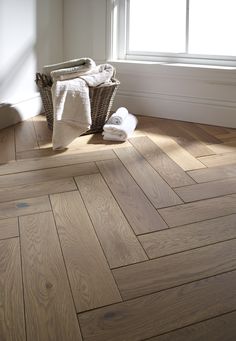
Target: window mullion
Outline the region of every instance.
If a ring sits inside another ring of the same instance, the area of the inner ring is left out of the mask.
[[[189,49],[189,6],[190,0],[186,0],[186,36],[185,49],[185,53],[187,53],[188,55]]]

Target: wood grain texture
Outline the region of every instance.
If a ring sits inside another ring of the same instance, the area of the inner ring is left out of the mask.
[[[236,269],[236,239],[227,241],[193,250],[187,251],[177,254],[171,255],[150,261],[132,265],[113,270],[115,278],[123,299],[125,300],[145,295],[156,292],[211,276]]]
[[[164,256],[191,249],[198,248],[203,246],[233,238],[236,238],[236,214],[213,219],[182,226],[177,228],[170,229],[140,236],[139,239],[146,252],[150,258],[155,258]]]
[[[223,165],[234,164],[236,167],[235,162],[236,164],[236,152],[232,152],[230,153],[222,154],[218,155],[218,154],[216,155],[200,157],[199,159],[202,163],[208,167],[214,167]]]
[[[125,166],[146,195],[155,207],[156,208],[166,207],[180,204],[182,202],[180,199],[172,189],[150,165],[134,148],[121,148],[114,151]]]
[[[209,341],[234,341],[236,334],[236,323],[235,325],[236,317],[236,312],[232,312],[218,317],[213,318],[209,320],[198,323],[194,325],[188,326],[179,330],[173,331],[167,334],[155,337],[148,340],[149,341]]]
[[[25,308],[26,314],[27,340],[45,341],[50,340],[65,340],[78,341],[82,340],[71,293],[55,226],[52,214],[51,212],[22,217],[20,219],[20,229],[22,256],[23,276],[25,292]]]
[[[181,205],[174,207],[166,208],[158,210],[164,219],[170,227],[178,226],[204,220],[218,217],[232,214],[236,212],[236,195],[229,195],[227,196],[223,196],[219,198],[208,199],[196,202]]]
[[[193,136],[198,139],[202,142],[206,144],[214,144],[221,143],[221,140],[216,137],[212,134],[208,132],[197,125],[193,123],[187,122],[183,122],[182,120],[181,125],[184,129],[185,129]]]
[[[8,219],[0,220],[0,239],[5,239],[14,237],[18,237],[19,235],[18,224],[18,222],[17,218],[10,218]]]
[[[68,178],[80,175],[97,173],[98,170],[94,162],[78,164],[73,165],[58,167],[31,171],[20,173],[4,175],[0,176],[0,188],[12,187],[15,186],[26,185],[43,182],[51,181]]]
[[[79,189],[81,193],[97,234],[111,268],[122,266],[128,264],[139,262],[147,259],[146,255],[126,220],[117,203],[108,188],[100,174],[77,177],[76,180]]]
[[[0,175],[4,175],[8,174],[24,172],[57,167],[87,163],[95,161],[111,159],[117,158],[112,150],[107,150],[102,152],[80,153],[72,150],[65,155],[63,153],[50,155],[49,157],[39,158],[34,159],[30,160],[21,160],[4,165],[0,165]]]
[[[104,308],[82,314],[78,317],[85,341],[122,341],[127,340],[138,341],[198,322],[236,309],[236,271],[205,279],[182,286],[128,301]]]
[[[222,134],[224,134],[229,133],[226,128],[219,126],[208,125],[204,124],[200,124],[196,123],[195,125],[196,125],[209,134],[215,136],[217,139],[217,135]]]
[[[0,219],[4,219],[14,217],[31,214],[36,213],[43,212],[51,210],[51,208],[48,197],[46,196],[41,196],[41,197],[25,199],[21,200],[11,201],[4,203],[0,203]]]
[[[191,177],[186,174],[180,166],[176,163],[153,142],[149,138],[144,136],[145,137],[141,137],[133,138],[129,139],[130,142],[162,177],[171,187],[176,187],[189,185],[195,183]]]
[[[228,165],[215,167],[192,171],[188,172],[191,177],[198,183],[211,181],[224,179],[227,178],[236,177],[236,164],[231,164],[233,165]]]
[[[29,120],[21,122],[15,126],[15,137],[16,153],[18,152],[22,152],[27,150],[38,149],[39,147],[37,142],[36,135],[34,127],[33,122],[30,118]]]
[[[77,312],[79,312],[91,309],[121,301],[121,297],[107,262],[95,233],[87,212],[80,195],[78,191],[52,195],[51,200],[58,230],[66,265]]]
[[[222,154],[230,152],[236,152],[236,137],[234,140],[230,140],[230,142],[219,144],[215,144],[209,145],[209,148],[217,154]]]
[[[70,179],[65,179],[53,180],[45,182],[35,183],[31,184],[27,184],[11,187],[4,188],[0,188],[0,203],[15,200],[29,198],[51,194],[76,190],[77,188],[73,179],[74,178],[68,178]]]
[[[0,151],[1,149],[0,158],[0,165],[3,164],[7,163],[11,161],[15,160],[15,144],[14,131],[14,127],[10,127],[0,130]]]
[[[32,119],[36,135],[36,139],[40,148],[44,148],[51,147],[52,145],[52,131],[48,128],[47,123],[45,119],[45,116],[41,115],[37,115]]]
[[[21,269],[19,240],[19,238],[13,238],[11,239],[0,241],[0,293],[0,339],[3,341],[26,341],[23,297],[22,280]]]
[[[133,229],[136,234],[140,234],[163,229],[167,228],[166,224],[139,187],[123,165],[119,160],[109,160],[105,161],[101,161],[97,163],[99,169],[106,181],[113,194],[126,217]]]
[[[207,183],[197,184],[184,187],[176,188],[175,190],[176,192],[184,202],[189,202],[206,199],[236,193],[236,178],[232,178],[230,179],[226,179],[222,180],[214,181]]]

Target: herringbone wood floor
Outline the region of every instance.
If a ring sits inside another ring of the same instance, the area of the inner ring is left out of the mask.
[[[79,137],[66,152],[53,152],[51,148],[51,133],[47,128],[44,116],[39,117],[0,131],[0,340],[57,341],[136,341],[140,340],[165,341],[228,341],[236,338],[236,130],[219,127],[159,119],[140,117],[138,129],[127,143],[105,143],[99,134]]]

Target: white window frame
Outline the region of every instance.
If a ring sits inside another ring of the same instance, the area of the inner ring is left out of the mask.
[[[236,56],[201,55],[197,55],[185,53],[170,53],[131,51],[128,50],[128,43],[129,39],[127,27],[128,27],[129,0],[107,0],[108,26],[108,59],[119,61],[142,61],[150,62],[191,64],[212,65],[236,67]],[[189,18],[189,0],[186,0],[186,5],[187,9],[186,13],[186,49],[188,52],[188,40]]]

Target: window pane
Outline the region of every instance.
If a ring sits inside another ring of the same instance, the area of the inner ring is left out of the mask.
[[[165,52],[171,52],[176,53],[185,52],[185,42],[186,20],[186,0],[130,0],[129,29],[129,45],[128,47],[130,51]]]
[[[236,0],[190,0],[190,15],[189,38],[189,53],[196,54],[221,55],[236,55],[236,4]]]

